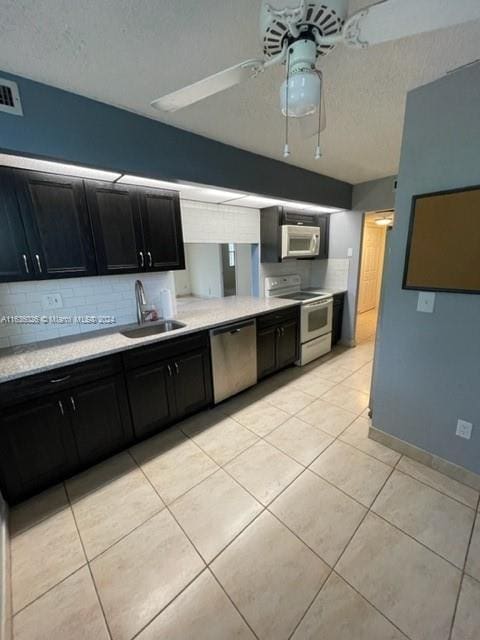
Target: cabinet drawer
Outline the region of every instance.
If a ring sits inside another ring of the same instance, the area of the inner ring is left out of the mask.
[[[191,351],[208,347],[208,334],[205,332],[199,332],[180,338],[167,340],[136,349],[127,351],[123,355],[124,364],[126,369],[130,369],[177,357],[182,354]]]
[[[54,369],[42,373],[24,377],[0,385],[0,406],[12,405],[33,398],[60,391],[91,381],[113,375],[121,370],[121,355],[116,355],[103,358],[95,359],[82,363]]]
[[[257,319],[257,328],[260,329],[283,323],[289,320],[297,318],[299,313],[299,306],[296,306],[285,309],[281,309],[277,311],[260,316]]]

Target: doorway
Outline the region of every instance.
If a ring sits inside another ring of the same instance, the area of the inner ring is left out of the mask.
[[[360,343],[370,340],[375,336],[377,324],[385,251],[387,231],[392,224],[393,216],[393,211],[380,211],[366,214],[364,219],[361,263],[359,281],[356,328],[356,342]]]

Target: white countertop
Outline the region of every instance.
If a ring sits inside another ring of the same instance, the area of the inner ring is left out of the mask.
[[[185,324],[185,327],[166,333],[135,339],[128,338],[122,335],[120,331],[133,328],[138,325],[131,325],[105,330],[93,331],[87,334],[39,342],[0,350],[0,383],[64,366],[175,338],[187,334],[274,311],[280,309],[298,305],[298,302],[282,299],[231,296],[226,298],[208,299],[190,297],[177,299],[177,320]]]

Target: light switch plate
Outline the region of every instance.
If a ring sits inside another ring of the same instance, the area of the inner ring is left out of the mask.
[[[457,422],[456,435],[462,438],[467,439],[471,438],[473,424],[458,418]]]
[[[47,294],[42,297],[42,305],[43,309],[55,309],[63,307],[63,302],[62,297],[60,293],[54,293],[50,294]]]
[[[427,313],[433,313],[435,305],[435,292],[419,292],[417,306],[417,311]]]
[[[347,251],[347,257],[352,257],[353,255],[353,248],[348,248]]]

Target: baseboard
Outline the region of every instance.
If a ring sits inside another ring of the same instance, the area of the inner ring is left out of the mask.
[[[10,555],[8,525],[8,509],[0,494],[0,640],[11,640],[12,636],[11,621],[11,606]]]
[[[369,437],[374,440],[423,464],[452,478],[453,479],[474,489],[480,492],[480,475],[426,451],[376,428],[371,426],[369,430]]]

